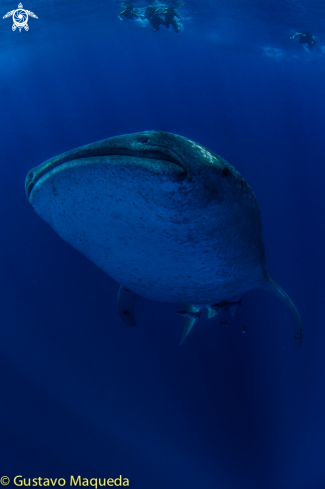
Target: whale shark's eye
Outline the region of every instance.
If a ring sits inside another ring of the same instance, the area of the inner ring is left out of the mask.
[[[223,177],[224,176],[228,176],[230,171],[229,170],[228,168],[224,168],[222,172]]]
[[[143,143],[144,144],[148,143],[149,139],[146,137],[141,137],[140,139],[139,137],[139,142]]]

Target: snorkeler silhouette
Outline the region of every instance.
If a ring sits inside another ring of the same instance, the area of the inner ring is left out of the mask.
[[[150,5],[148,6],[147,6],[145,10],[145,15],[141,18],[146,19],[148,19],[150,23],[153,28],[152,31],[155,32],[159,30],[159,26],[161,25],[165,25],[165,21],[159,16],[159,13],[160,9],[158,9]]]
[[[173,27],[175,32],[177,33],[180,31],[180,27],[176,19],[174,18],[176,17],[180,20],[182,19],[181,18],[179,14],[178,14],[173,6],[169,6],[162,12],[165,18],[165,24],[167,29],[171,24]]]
[[[305,44],[308,49],[311,50],[314,48],[317,42],[316,39],[311,33],[305,31],[301,33],[293,33],[295,34],[291,37],[289,38],[292,40],[298,37],[299,39],[300,44]]]
[[[133,10],[133,6],[134,5],[130,4],[126,6],[124,10],[121,11],[118,15],[119,19],[123,21],[122,17],[124,17],[131,20],[135,20],[137,18],[141,16]]]

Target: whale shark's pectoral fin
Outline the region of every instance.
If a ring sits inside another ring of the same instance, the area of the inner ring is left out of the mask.
[[[136,326],[135,315],[135,310],[136,304],[140,297],[139,295],[133,292],[122,285],[121,285],[119,289],[118,296],[118,310],[121,318],[124,323],[130,326]]]
[[[200,316],[200,312],[201,312],[200,308],[194,306],[190,304],[184,304],[185,311],[190,315],[186,317],[186,322],[183,331],[182,340],[181,338],[180,346],[183,344],[186,338],[194,325],[196,321]],[[193,317],[191,317],[191,314],[193,314]]]
[[[296,307],[292,301],[286,293],[271,277],[267,275],[267,282],[263,286],[263,288],[268,290],[274,293],[278,299],[279,299],[288,306],[295,318],[298,324],[298,330],[295,336],[299,347],[302,341],[302,324],[300,316],[298,311]]]
[[[182,338],[180,343],[180,347],[183,344],[186,338],[194,325],[194,324],[196,321],[196,319],[194,318],[186,318],[186,323],[184,327],[183,332]]]

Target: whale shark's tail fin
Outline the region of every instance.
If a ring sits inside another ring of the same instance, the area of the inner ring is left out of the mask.
[[[302,324],[300,316],[298,311],[296,307],[292,301],[283,289],[268,275],[266,275],[267,281],[262,287],[262,288],[270,291],[276,295],[276,297],[288,306],[295,318],[298,324],[298,330],[295,337],[298,343],[298,348],[301,344],[302,340]]]

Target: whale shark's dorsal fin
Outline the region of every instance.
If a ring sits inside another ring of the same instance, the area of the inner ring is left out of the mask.
[[[298,343],[298,348],[301,344],[302,340],[302,324],[300,316],[298,311],[296,307],[292,301],[283,289],[267,274],[266,274],[267,282],[261,287],[274,293],[278,299],[279,299],[288,306],[295,318],[298,324],[298,330],[295,337]]]
[[[183,329],[183,333],[182,338],[180,343],[180,347],[184,342],[195,323],[197,319],[198,318],[192,317],[188,317],[187,316],[185,325]],[[201,309],[198,307],[194,306],[190,304],[184,304],[184,306],[185,310],[189,313],[199,313]]]
[[[139,295],[133,292],[122,285],[121,285],[119,289],[118,296],[118,310],[121,318],[124,323],[130,326],[136,326],[135,315],[135,310],[136,304],[140,297]]]

